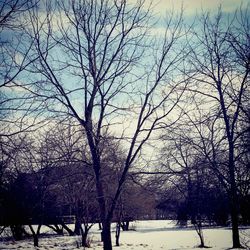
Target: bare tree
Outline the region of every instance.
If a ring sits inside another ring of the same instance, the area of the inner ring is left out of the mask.
[[[45,4],[48,12],[41,12],[34,8],[30,11],[30,19],[31,27],[27,27],[27,33],[34,42],[33,52],[39,57],[27,70],[33,77],[33,84],[29,91],[34,94],[36,98],[45,100],[49,110],[58,113],[72,116],[81,124],[85,131],[91,156],[91,162],[95,176],[95,182],[97,197],[103,229],[102,234],[105,250],[112,249],[110,226],[116,204],[127,176],[128,171],[140,155],[143,148],[152,136],[153,132],[169,122],[166,118],[170,115],[184,93],[186,81],[180,81],[179,75],[185,53],[184,49],[178,49],[182,41],[184,34],[182,14],[176,17],[172,13],[167,20],[165,30],[160,38],[155,41],[152,36],[153,27],[149,30],[149,10],[145,8],[144,1],[138,1],[134,6],[126,1],[92,0],[70,2],[58,1],[54,4]],[[104,173],[103,150],[108,137],[126,140],[127,153],[110,203],[107,203],[107,187],[104,183]],[[50,105],[52,99],[54,104]]]
[[[0,136],[7,137],[21,132],[33,130],[35,123],[43,122],[38,117],[42,114],[41,103],[35,105],[33,101],[29,101],[30,94],[20,87],[21,81],[23,86],[29,87],[24,81],[20,80],[24,78],[21,75],[24,70],[32,61],[30,56],[32,41],[28,42],[23,31],[23,27],[27,24],[27,20],[25,17],[29,10],[37,5],[38,1],[18,0],[5,0],[0,3],[0,70],[0,121],[1,123]]]
[[[236,177],[236,146],[238,138],[237,133],[239,125],[239,118],[242,111],[243,96],[249,91],[249,65],[250,60],[249,53],[249,9],[237,11],[234,17],[228,22],[219,9],[217,16],[212,17],[208,14],[204,14],[201,18],[200,25],[201,29],[194,33],[194,41],[192,47],[190,62],[193,68],[192,74],[193,86],[189,89],[196,94],[196,99],[201,98],[200,101],[204,115],[206,110],[210,109],[210,113],[213,112],[213,128],[220,128],[221,136],[224,143],[224,148],[227,155],[227,167],[229,175],[232,226],[233,236],[233,248],[240,247],[239,233],[238,228],[238,199]]]
[[[176,206],[176,209],[178,224],[182,225],[186,225],[189,218],[195,229],[200,239],[200,243],[199,247],[204,248],[206,247],[202,228],[205,219],[209,219],[204,208],[209,201],[205,198],[207,195],[206,188],[214,186],[214,180],[216,176],[212,173],[209,167],[209,163],[203,153],[198,146],[197,138],[195,136],[195,131],[192,130],[192,126],[187,128],[187,120],[184,126],[182,121],[174,127],[168,130],[162,135],[163,145],[161,152],[159,161],[161,162],[160,168],[164,171],[169,172],[168,178],[166,178],[165,185],[167,189],[176,190],[174,196],[179,206],[174,204],[174,201],[171,193],[169,203],[173,203],[172,206]],[[171,207],[171,204],[166,204],[165,207]]]

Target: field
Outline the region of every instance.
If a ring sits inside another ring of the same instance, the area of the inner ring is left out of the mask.
[[[180,250],[199,249],[199,239],[195,229],[191,227],[183,228],[177,227],[173,221],[159,220],[161,221],[137,221],[132,223],[131,226],[132,230],[125,232],[121,232],[120,243],[120,247],[114,247],[114,249],[125,250],[163,250]],[[42,227],[42,235],[39,241],[39,248],[34,248],[32,239],[20,241],[7,240],[2,237],[0,243],[0,249],[6,250],[15,249],[34,250],[32,249],[47,250],[51,249],[58,250],[68,250],[83,249],[80,245],[80,236],[54,236],[48,227]],[[213,250],[215,249],[220,250],[229,249],[232,245],[230,228],[205,228],[204,230],[205,244]],[[94,225],[89,236],[89,240],[91,244],[90,250],[97,250],[102,249],[102,244],[100,240],[100,232],[98,229],[97,225]],[[250,228],[241,229],[241,239],[244,244],[248,241],[250,236]],[[113,242],[115,237],[113,231]]]

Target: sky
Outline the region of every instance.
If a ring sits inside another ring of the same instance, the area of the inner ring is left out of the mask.
[[[173,10],[178,12],[183,4],[184,16],[191,17],[190,20],[197,14],[201,12],[202,10],[206,11],[210,11],[215,14],[221,4],[221,6],[223,11],[227,13],[234,12],[236,8],[241,8],[239,7],[245,8],[249,3],[250,5],[250,0],[145,0],[147,4],[153,3],[154,14],[163,16],[169,11]],[[165,26],[161,27],[161,23],[159,27],[155,27],[154,36],[158,35],[165,34]],[[81,103],[77,97],[74,101],[73,105],[81,107]],[[127,0],[134,3],[140,0]],[[184,19],[185,21],[188,19]]]
[[[197,13],[201,12],[202,10],[207,11],[216,12],[216,11],[221,4],[221,6],[223,11],[226,12],[233,12],[236,8],[240,8],[241,5],[244,8],[248,5],[250,4],[250,0],[157,0],[159,1],[154,0],[153,3],[155,6],[155,12],[161,14],[165,14],[165,12],[170,10],[173,8],[178,11],[181,7],[183,3],[183,5],[185,14],[188,15],[194,15]],[[146,2],[150,3],[150,0],[146,0]],[[134,1],[136,0],[131,0]]]

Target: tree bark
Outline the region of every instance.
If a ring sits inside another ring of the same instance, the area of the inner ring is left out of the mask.
[[[24,231],[24,229],[22,225],[12,225],[10,226],[13,237],[16,241],[21,240],[23,239]]]
[[[102,235],[103,247],[104,250],[112,250],[112,246],[111,233],[111,223],[109,222],[105,222],[103,225]]]
[[[74,232],[63,222],[61,222],[62,227],[67,231],[70,236],[74,236]]]
[[[119,241],[120,237],[120,233],[121,223],[119,220],[116,225],[116,235],[115,233],[116,241],[116,246],[120,246]]]
[[[196,222],[194,225],[196,229],[196,231],[198,235],[200,240],[200,244],[199,247],[201,248],[205,248],[204,235],[203,236],[202,226],[201,222]]]
[[[124,220],[126,221],[123,221],[121,226],[123,231],[129,231],[129,220]]]
[[[231,191],[230,189],[231,207],[231,216],[232,228],[233,248],[240,248],[242,247],[240,243],[239,233],[239,229],[238,210],[238,200],[237,189],[235,179],[235,175],[234,156],[234,152],[233,147],[232,145],[229,149],[229,163],[230,179]]]
[[[34,242],[34,246],[37,247],[38,247],[38,237],[35,233],[35,235],[33,235]]]
[[[87,241],[87,238],[89,229],[85,226],[84,227],[84,231],[81,225],[81,227],[80,228],[82,241],[82,245],[85,249],[85,247],[90,247],[90,245]]]
[[[74,233],[76,235],[81,235],[81,218],[80,220],[79,216],[76,216],[75,226]]]
[[[102,224],[102,228],[101,239],[103,242],[103,249],[106,250],[112,250],[111,230],[111,225],[112,213],[107,214],[106,203],[103,188],[103,184],[101,179],[100,168],[100,160],[95,153],[96,153],[92,148],[93,163],[94,161],[93,168],[95,172],[96,184],[96,189],[98,197],[97,196],[98,205],[99,203],[100,215]]]
[[[34,247],[38,247],[39,245],[39,237],[38,237],[40,233],[41,224],[39,224],[36,233],[35,231],[32,226],[33,225],[29,225],[29,227],[32,233],[34,245]]]

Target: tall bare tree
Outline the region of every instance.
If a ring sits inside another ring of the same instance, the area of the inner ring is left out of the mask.
[[[193,85],[190,89],[196,95],[196,99],[201,103],[200,109],[204,115],[210,109],[209,119],[213,119],[213,124],[212,129],[216,128],[220,130],[220,137],[224,145],[224,151],[227,155],[227,168],[229,175],[232,226],[233,238],[233,248],[240,247],[240,243],[238,227],[238,198],[236,178],[236,147],[238,139],[239,119],[240,115],[243,110],[243,98],[249,90],[249,72],[250,58],[249,50],[250,46],[249,19],[249,9],[237,11],[232,19],[227,20],[219,9],[217,15],[212,17],[208,14],[204,14],[200,20],[200,30],[194,32],[194,40],[191,46],[190,64],[194,67],[192,73]],[[214,144],[215,138],[211,138]]]
[[[85,131],[91,156],[91,162],[95,176],[95,182],[97,197],[103,229],[102,236],[105,250],[112,249],[110,227],[113,216],[114,210],[129,170],[141,154],[142,150],[155,131],[168,124],[168,118],[184,93],[186,81],[180,81],[180,72],[185,54],[185,46],[180,47],[185,35],[183,24],[182,14],[176,16],[172,13],[168,17],[162,33],[158,39],[154,38],[155,31],[153,26],[149,26],[150,14],[143,1],[137,1],[134,5],[126,1],[94,0],[81,0],[71,2],[59,1],[43,4],[44,10],[33,8],[30,12],[30,26],[26,28],[27,34],[34,43],[32,49],[33,59],[39,57],[26,69],[33,83],[29,90],[38,100],[42,99],[47,106],[48,110],[58,114],[72,116],[81,124]],[[108,185],[104,184],[105,166],[103,150],[106,146],[108,137],[125,141],[127,150],[122,169],[116,184],[112,199],[108,199]]]

